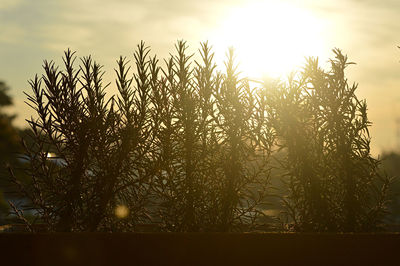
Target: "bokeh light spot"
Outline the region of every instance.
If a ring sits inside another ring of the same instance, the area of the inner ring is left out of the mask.
[[[129,214],[129,208],[128,210],[127,206],[123,205],[118,205],[115,209],[115,213],[116,217],[121,218],[119,219],[123,219],[126,218]]]

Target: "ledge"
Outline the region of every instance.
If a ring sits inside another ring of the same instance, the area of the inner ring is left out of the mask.
[[[289,234],[267,233],[163,233],[39,233],[35,234],[23,233],[1,233],[0,238],[0,251],[11,265],[383,265],[398,260],[398,254],[397,250],[400,245],[400,234]]]

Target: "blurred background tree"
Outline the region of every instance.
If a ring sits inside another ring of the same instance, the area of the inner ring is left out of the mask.
[[[0,161],[3,166],[11,161],[15,160],[15,150],[17,150],[19,146],[19,142],[18,131],[12,124],[12,122],[15,117],[14,115],[9,115],[4,111],[4,107],[11,106],[13,103],[11,96],[8,94],[9,88],[4,81],[0,81]]]
[[[383,153],[381,158],[382,162],[381,166],[381,170],[385,172],[388,176],[392,176],[394,178],[391,187],[389,197],[390,200],[388,206],[389,213],[386,218],[387,218],[387,223],[392,224],[400,224],[400,178],[399,180],[400,172],[400,153],[393,151]]]
[[[27,176],[19,170],[25,162],[20,158],[22,154],[23,150],[21,139],[31,145],[32,139],[28,137],[31,133],[31,130],[27,128],[21,129],[13,125],[13,121],[16,116],[12,114],[6,109],[14,104],[12,97],[10,95],[10,88],[4,81],[0,81],[0,224],[15,222],[15,217],[9,217],[10,206],[7,200],[13,200],[16,196],[10,192],[15,192],[15,187],[10,183],[8,167],[12,165],[14,169],[19,175],[24,183],[27,182]]]
[[[15,117],[14,115],[10,115],[5,112],[4,108],[12,105],[13,103],[12,99],[9,93],[10,88],[6,84],[6,83],[0,80],[0,223],[2,223],[8,213],[9,207],[4,197],[4,191],[7,185],[6,171],[6,167],[11,163],[15,163],[17,159],[16,152],[20,149],[19,140],[18,129],[13,126],[12,122]]]

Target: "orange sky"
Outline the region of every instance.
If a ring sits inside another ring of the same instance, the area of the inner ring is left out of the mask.
[[[358,97],[367,99],[370,119],[373,123],[371,132],[373,153],[377,154],[383,151],[398,148],[400,143],[396,137],[396,120],[400,115],[400,51],[397,47],[400,43],[400,1],[396,0],[301,0],[233,0],[205,0],[201,1],[183,0],[147,0],[140,1],[118,0],[58,0],[0,0],[0,80],[4,80],[12,89],[15,105],[10,111],[17,114],[16,125],[25,126],[24,120],[32,114],[24,102],[23,91],[29,91],[27,80],[42,72],[41,67],[43,59],[60,61],[63,51],[68,47],[77,51],[78,56],[91,55],[105,67],[107,82],[114,82],[113,69],[117,58],[121,55],[132,57],[133,51],[137,43],[142,40],[152,47],[152,51],[162,57],[173,51],[176,40],[181,39],[187,40],[193,52],[199,47],[199,42],[209,40],[215,49],[217,61],[221,61],[227,47],[231,45],[236,48],[243,72],[255,78],[265,75],[276,76],[282,75],[302,63],[304,56],[318,56],[323,64],[331,55],[330,50],[335,47],[341,48],[355,63],[348,72],[350,82],[359,82]]]

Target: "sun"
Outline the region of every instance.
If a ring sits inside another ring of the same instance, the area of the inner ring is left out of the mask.
[[[326,51],[326,46],[324,42],[323,20],[319,18],[311,10],[303,9],[289,2],[275,1],[259,1],[249,3],[235,8],[225,17],[221,18],[219,27],[211,34],[217,60],[223,61],[227,47],[233,46],[236,51],[237,59],[240,64],[239,68],[243,73],[252,78],[273,77],[278,77],[286,75],[303,64],[306,56],[324,56]]]

